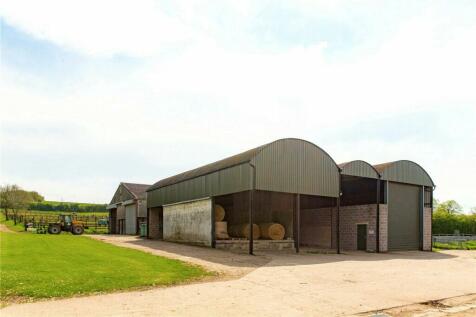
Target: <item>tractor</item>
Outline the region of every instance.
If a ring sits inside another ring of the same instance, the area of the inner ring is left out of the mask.
[[[75,219],[70,215],[63,215],[63,214],[59,216],[59,220],[57,222],[49,223],[48,226],[48,232],[51,234],[58,234],[62,232],[60,231],[70,232],[74,235],[80,235],[84,233],[84,227],[85,229],[84,223]]]

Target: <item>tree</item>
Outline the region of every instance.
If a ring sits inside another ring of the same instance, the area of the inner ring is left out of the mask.
[[[25,209],[33,200],[31,193],[23,190],[17,185],[13,184],[8,184],[0,187],[0,207],[5,209],[5,215],[8,221],[9,210],[13,211],[14,215],[19,209]]]
[[[460,205],[454,200],[449,200],[438,204],[435,209],[435,212],[444,212],[450,214],[457,214],[461,213],[463,209],[461,205]]]
[[[34,203],[35,202],[42,202],[44,201],[44,197],[37,192],[35,191],[31,191],[29,192]]]

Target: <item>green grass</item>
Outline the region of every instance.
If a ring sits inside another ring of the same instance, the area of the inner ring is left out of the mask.
[[[15,225],[13,220],[10,220],[6,221],[5,215],[2,213],[0,213],[0,223],[5,225],[11,230],[17,232],[23,232],[24,230],[24,225],[20,223],[18,223]],[[1,265],[1,261],[0,263]]]
[[[65,297],[82,294],[87,294],[153,286],[170,285],[197,279],[212,274],[197,266],[190,265],[180,261],[153,255],[139,251],[115,246],[91,239],[92,238],[67,235],[41,235],[22,233],[7,233],[1,232],[0,261],[1,266],[0,275],[0,293],[2,300],[7,302],[11,299],[33,299],[57,297]]]
[[[434,242],[433,244],[433,248],[437,250],[476,250],[476,241],[472,240],[464,242],[459,243],[459,242],[444,243]]]

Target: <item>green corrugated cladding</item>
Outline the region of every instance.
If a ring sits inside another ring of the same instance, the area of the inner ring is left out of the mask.
[[[297,193],[333,197],[338,197],[339,175],[337,166],[330,156],[316,145],[306,141],[295,139],[283,139],[272,143],[262,149],[252,160],[256,167],[256,189],[279,192]]]
[[[310,142],[298,139],[280,139],[265,146],[251,158],[251,163],[256,166],[256,189],[271,191],[315,195],[333,197],[338,197],[339,172],[337,166],[330,156],[320,148]],[[147,199],[149,208],[177,202],[250,190],[252,185],[252,169],[248,163],[244,163],[173,184],[148,191]]]
[[[339,164],[339,167],[341,167],[343,176],[344,175],[363,177],[377,179],[379,176],[378,172],[375,170],[373,166],[366,162],[361,160],[355,160],[350,162]]]
[[[434,183],[429,175],[421,166],[414,162],[406,160],[401,160],[399,161],[393,162],[385,165],[385,166],[380,172],[383,180],[387,180],[395,182],[403,183],[433,187]],[[377,169],[378,171],[378,166],[375,166]]]
[[[178,202],[213,196],[222,195],[248,190],[251,188],[251,167],[247,164],[242,164],[214,172],[153,190],[147,193],[147,206],[150,208]]]

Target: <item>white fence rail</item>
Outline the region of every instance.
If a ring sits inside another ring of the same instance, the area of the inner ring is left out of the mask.
[[[468,234],[469,235],[463,234],[459,234],[461,235],[433,235],[433,242],[445,243],[456,242],[463,242],[472,240],[476,240],[476,235],[472,235]]]

